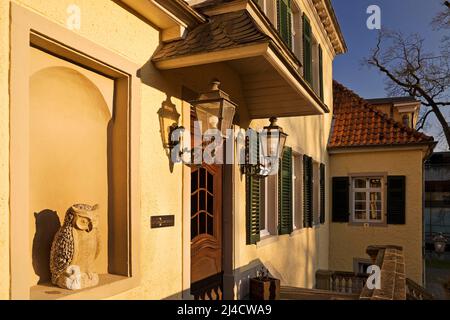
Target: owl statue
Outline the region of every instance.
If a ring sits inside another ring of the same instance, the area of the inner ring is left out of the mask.
[[[99,279],[98,274],[94,272],[94,263],[100,251],[100,240],[98,226],[98,215],[97,213],[98,205],[92,206],[84,204],[76,204],[67,210],[63,225],[56,234],[52,244],[50,258],[50,269],[52,277],[52,283],[62,288],[72,290],[77,290],[98,285]]]

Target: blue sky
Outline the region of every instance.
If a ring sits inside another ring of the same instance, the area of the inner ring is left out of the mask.
[[[365,98],[374,98],[383,97],[387,95],[384,89],[384,76],[376,70],[361,66],[361,60],[369,55],[376,43],[377,31],[368,29],[365,24],[369,16],[366,12],[369,5],[378,5],[381,9],[381,21],[382,27],[407,33],[418,33],[426,38],[426,44],[430,51],[437,50],[443,34],[432,30],[430,24],[433,18],[443,7],[443,0],[332,0],[333,5],[348,47],[348,53],[338,56],[334,63],[334,78],[360,95]],[[428,134],[438,135],[438,128],[434,125],[426,130]]]

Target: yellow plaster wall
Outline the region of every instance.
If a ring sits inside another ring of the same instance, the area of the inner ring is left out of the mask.
[[[9,83],[9,1],[0,1],[0,299],[8,299],[9,297],[9,242],[9,89],[8,91]]]
[[[235,202],[236,213],[235,220],[235,234],[236,252],[234,258],[238,275],[246,276],[247,269],[256,263],[262,262],[273,275],[279,277],[284,285],[312,288],[315,284],[315,272],[319,269],[328,269],[329,247],[329,197],[327,196],[326,221],[324,225],[317,226],[312,229],[302,229],[295,231],[290,235],[277,236],[256,245],[246,245],[246,234],[245,177],[242,176],[237,168],[235,172],[236,185]],[[278,123],[289,136],[285,145],[292,147],[293,151],[309,155],[316,161],[326,164],[328,176],[330,171],[328,154],[326,150],[327,142],[331,125],[331,113],[320,116],[285,118],[279,119]],[[332,64],[333,58],[330,50],[324,50],[324,93],[326,105],[332,110],[333,103],[332,88]],[[264,120],[255,120],[250,123],[251,128],[260,129],[269,124],[268,118]],[[313,22],[311,27],[319,40],[324,41],[320,35],[317,24]],[[330,188],[328,184],[326,194],[330,194]],[[301,2],[302,9],[306,7]],[[322,41],[321,46],[326,47]],[[312,15],[309,8],[308,13]]]
[[[148,62],[159,44],[159,32],[148,24],[109,0],[1,0],[0,5],[0,176],[0,299],[9,299],[9,208],[8,204],[9,168],[8,158],[9,122],[8,77],[9,67],[9,3],[14,2],[64,27],[68,16],[66,10],[69,4],[77,4],[81,9],[81,29],[75,32],[142,67],[137,73],[141,78],[141,135],[140,139],[141,213],[141,238],[140,267],[141,281],[138,287],[111,298],[120,299],[160,299],[182,292],[183,264],[182,221],[182,166],[170,167],[166,152],[162,147],[157,111],[168,97],[178,106],[178,112],[182,114],[180,98],[183,79],[179,74],[160,73]],[[258,246],[246,246],[245,241],[245,184],[236,168],[235,242],[234,266],[239,269],[258,258],[287,284],[308,287],[313,287],[315,269],[328,267],[328,222],[315,229],[301,230],[290,236],[281,236],[273,242]],[[288,144],[297,151],[308,154],[316,160],[328,164],[326,144],[330,126],[331,115],[279,120],[280,124],[289,135]],[[242,107],[241,116],[245,119],[245,101],[242,96],[239,77],[223,64],[205,68],[206,73],[197,73],[199,79],[189,79],[189,83],[198,82],[192,89],[201,91],[210,80],[205,78],[205,74],[221,78],[224,88]],[[325,98],[327,106],[332,107],[332,58],[330,50],[324,50]],[[150,215],[175,214],[175,227],[150,230]],[[267,125],[268,120],[253,122],[252,127]],[[317,23],[312,22],[313,31],[318,36]],[[318,41],[323,42],[322,35]]]
[[[386,173],[390,175],[406,175],[406,225],[389,225],[385,227],[369,227],[351,226],[346,223],[332,223],[330,229],[330,270],[353,271],[353,258],[369,258],[365,252],[368,245],[384,245],[389,244],[402,246],[404,250],[407,276],[418,283],[422,283],[423,262],[422,257],[422,164],[423,151],[419,150],[401,151],[372,152],[360,153],[338,154],[331,155],[331,174],[336,177],[347,176],[351,173]]]
[[[141,84],[141,157],[140,161],[141,189],[141,241],[140,264],[141,282],[140,286],[115,298],[124,299],[132,298],[143,299],[160,299],[181,291],[182,279],[181,207],[182,203],[181,167],[175,167],[171,173],[166,154],[161,142],[157,112],[166,97],[165,92],[175,91],[163,81],[157,72],[148,67],[147,81],[155,81],[154,85]],[[146,65],[159,44],[159,32],[148,24],[110,0],[18,0],[14,2],[64,27],[68,16],[66,9],[71,4],[77,4],[81,10],[81,30],[73,31],[140,66]],[[8,83],[9,61],[9,11],[10,1],[1,0],[0,5],[0,178],[0,298],[9,299],[9,224],[8,220],[9,174],[8,162],[9,118]],[[150,229],[150,215],[175,214],[175,227],[156,230]],[[180,106],[180,100],[173,98],[173,102]]]

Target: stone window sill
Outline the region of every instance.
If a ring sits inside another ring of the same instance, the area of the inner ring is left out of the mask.
[[[127,277],[109,274],[99,275],[100,283],[98,286],[75,291],[59,288],[49,283],[47,284],[40,284],[30,288],[30,296],[31,300],[96,300],[109,298],[129,290],[137,286],[137,280],[131,277]]]
[[[278,241],[278,235],[268,235],[270,236],[263,237],[257,244],[257,248],[263,247],[270,244],[275,242]]]

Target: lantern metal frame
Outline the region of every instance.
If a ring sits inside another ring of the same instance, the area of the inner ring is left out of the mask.
[[[283,158],[283,151],[288,135],[283,130],[283,129],[276,124],[277,118],[270,118],[270,125],[265,127],[261,133],[257,133],[257,148],[256,163],[251,163],[251,144],[250,137],[247,135],[245,139],[245,164],[241,165],[241,172],[246,175],[262,178],[265,178],[269,176],[273,169],[271,166],[273,163],[277,163]],[[267,146],[270,144],[268,140],[265,142],[266,150],[262,147],[262,139],[271,139],[273,134],[277,136],[278,140],[277,144],[278,148],[276,157],[268,154]],[[266,151],[266,153],[261,155],[261,151]],[[262,132],[266,132],[263,136]]]
[[[237,105],[229,99],[229,95],[220,89],[220,81],[216,80],[213,80],[210,90],[200,94],[199,98],[190,102],[190,103],[194,108],[198,120],[200,116],[200,112],[211,115],[208,120],[210,125],[212,121],[218,120],[216,124],[213,128],[218,130],[223,138],[227,129],[231,129],[236,110]],[[191,163],[184,163],[190,167],[200,167],[202,164],[195,164],[195,158],[200,147],[200,146],[192,148],[185,148],[182,144],[182,149],[179,154],[177,163],[183,162],[182,157],[187,153],[191,153]],[[185,127],[174,124],[170,129],[168,146],[171,151],[181,143],[183,138],[182,134],[177,142],[172,139],[173,132],[180,129],[184,133]],[[203,108],[201,107],[206,104],[216,104],[216,109],[218,110],[218,114],[213,114],[208,112],[207,108]],[[212,143],[216,140],[212,136],[211,141],[207,141],[206,144]],[[205,145],[205,141],[202,141],[201,150]],[[206,130],[202,128],[202,137]],[[230,124],[226,127],[223,127],[224,124]],[[213,150],[212,156],[214,156],[215,150]],[[225,118],[226,116],[230,118]]]

